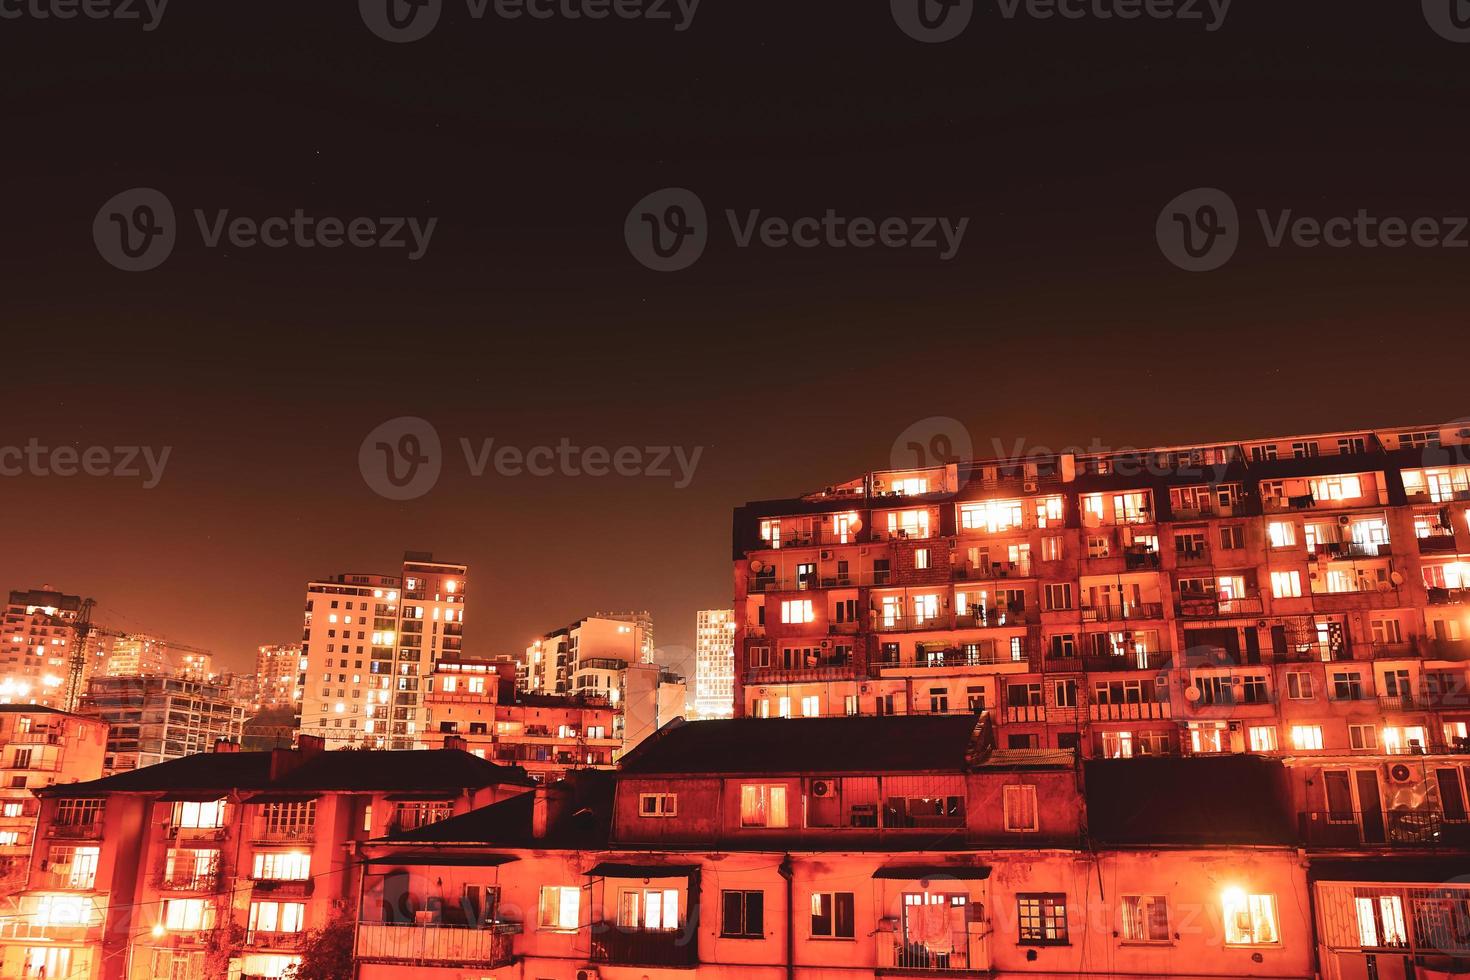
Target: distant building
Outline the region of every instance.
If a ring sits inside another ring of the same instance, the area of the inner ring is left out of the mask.
[[[730,717],[733,712],[735,622],[733,610],[729,609],[702,610],[697,613],[696,632],[695,709],[700,718]]]
[[[56,591],[47,585],[38,590],[11,591],[5,612],[0,645],[3,669],[0,673],[0,704],[36,704],[59,708],[64,706],[66,685],[75,635],[69,623],[76,620],[82,604],[81,597]]]
[[[31,791],[47,786],[95,779],[102,776],[107,725],[99,720],[40,706],[0,705],[0,895],[9,894],[15,886],[24,883],[25,868],[34,843],[39,805]]]
[[[299,705],[301,698],[301,681],[304,668],[301,644],[274,644],[259,646],[256,667],[257,689],[257,702],[261,708]]]
[[[229,689],[217,684],[166,677],[94,677],[90,682],[79,713],[106,721],[110,727],[103,769],[110,774],[152,765],[211,749],[219,739],[239,742],[248,706],[234,699]]]
[[[213,667],[213,654],[200,651],[180,651],[175,658],[173,674],[180,679],[209,682],[218,679]]]
[[[406,552],[400,576],[348,573],[308,583],[302,649],[301,732],[325,738],[329,748],[349,746],[407,749],[421,745],[424,722],[421,681],[441,657],[456,657],[461,650],[467,565],[437,561],[428,553]]]
[[[652,662],[651,621],[647,613],[594,614],[546,635],[526,648],[524,671],[518,671],[518,684],[529,693],[562,694],[581,694],[617,698],[614,691],[621,686],[619,675],[629,664]]]
[[[163,639],[140,634],[111,639],[110,648],[103,662],[101,673],[111,676],[161,675],[168,673],[167,644]]]
[[[436,748],[459,738],[471,753],[499,764],[522,766],[534,779],[553,781],[571,770],[585,768],[610,768],[623,747],[621,711],[607,697],[526,694],[515,691],[515,662],[465,659],[441,661],[427,681],[425,700],[429,725],[424,737],[427,747]]]

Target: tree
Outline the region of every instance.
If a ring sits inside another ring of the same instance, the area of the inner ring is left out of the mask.
[[[323,927],[308,931],[303,943],[300,963],[289,969],[285,976],[287,980],[350,980],[352,973],[352,956],[355,926],[350,917],[339,910]]]

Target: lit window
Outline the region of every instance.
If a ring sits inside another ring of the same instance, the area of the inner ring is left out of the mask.
[[[820,711],[819,696],[816,695],[802,696],[802,717],[816,717],[820,715]]]
[[[1360,945],[1365,948],[1392,948],[1408,946],[1407,932],[1404,919],[1401,898],[1397,895],[1361,896],[1355,899]]]
[[[286,902],[262,901],[251,903],[249,911],[249,932],[284,933],[297,933],[303,930],[305,904],[300,902]]]
[[[926,548],[915,549],[914,556],[915,570],[926,570],[930,568],[930,549]]]
[[[1271,571],[1271,579],[1273,596],[1277,598],[1301,597],[1300,573],[1294,569],[1289,571]]]
[[[1018,941],[1024,944],[1066,945],[1069,941],[1065,895],[1053,893],[1022,893],[1017,895],[1018,905]]]
[[[1249,728],[1248,733],[1249,737],[1250,751],[1259,753],[1274,752],[1278,749],[1276,728],[1272,726],[1255,726]]]
[[[623,928],[650,931],[673,931],[679,928],[679,892],[675,889],[626,889],[619,894],[618,925]]]
[[[1291,740],[1294,749],[1302,751],[1319,750],[1323,749],[1323,736],[1321,726],[1313,725],[1296,725],[1291,727]]]
[[[172,826],[189,829],[215,829],[224,827],[225,813],[225,802],[221,800],[202,802],[185,801],[174,804]]]
[[[579,925],[580,888],[572,886],[542,886],[540,898],[540,928],[552,930],[575,931]]]
[[[814,621],[814,610],[813,601],[809,599],[801,600],[786,600],[782,602],[782,623],[810,623]]]
[[[1294,523],[1289,521],[1276,521],[1268,524],[1268,536],[1271,547],[1276,548],[1290,547],[1296,545],[1296,527]]]
[[[1270,895],[1248,894],[1241,888],[1227,888],[1222,896],[1225,933],[1225,942],[1230,945],[1256,945],[1275,944],[1279,942],[1275,896]]]
[[[310,876],[310,853],[299,851],[289,852],[258,852],[254,855],[253,878],[257,880],[305,880]]]
[[[741,826],[748,827],[782,828],[788,826],[787,797],[787,787],[783,785],[753,784],[742,784],[741,789]]]
[[[163,903],[163,926],[170,931],[192,931],[213,929],[215,922],[215,907],[212,901],[201,899],[166,899]]]

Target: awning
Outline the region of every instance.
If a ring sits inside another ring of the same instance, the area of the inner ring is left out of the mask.
[[[436,791],[408,792],[402,792],[388,795],[384,798],[389,801],[399,801],[403,802],[420,801],[426,802],[455,800],[460,794],[458,790]]]
[[[175,790],[167,793],[159,798],[159,802],[213,802],[225,799],[230,795],[231,790]]]
[[[1446,855],[1431,859],[1385,858],[1381,859],[1361,858],[1334,860],[1311,860],[1307,876],[1313,881],[1360,882],[1444,883],[1470,880],[1470,858]]]
[[[376,866],[389,865],[412,866],[466,866],[495,867],[519,860],[518,856],[501,854],[471,853],[460,853],[436,851],[423,853],[400,852],[369,859],[364,864]]]
[[[307,802],[318,799],[322,794],[317,792],[305,793],[266,792],[241,800],[245,804],[269,804]]]
[[[905,865],[880,866],[871,876],[875,879],[904,880],[924,880],[928,879],[943,880],[984,880],[989,878],[992,868],[984,866],[939,865]]]
[[[688,877],[698,870],[698,865],[679,864],[633,864],[610,862],[601,862],[585,873],[589,877],[634,878]]]

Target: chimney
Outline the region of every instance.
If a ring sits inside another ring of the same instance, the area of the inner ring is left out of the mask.
[[[216,753],[238,753],[242,750],[239,744],[227,738],[219,738],[215,740],[213,751]]]
[[[468,743],[466,739],[459,735],[447,735],[443,742],[443,748],[449,750],[468,751]]]
[[[283,777],[323,752],[325,748],[325,740],[320,736],[298,735],[296,748],[272,748],[271,754],[269,778],[273,781]]]
[[[546,837],[549,829],[557,824],[561,819],[570,794],[564,786],[551,786],[544,782],[537,783],[533,791],[532,816],[532,829],[533,837],[539,839]]]

